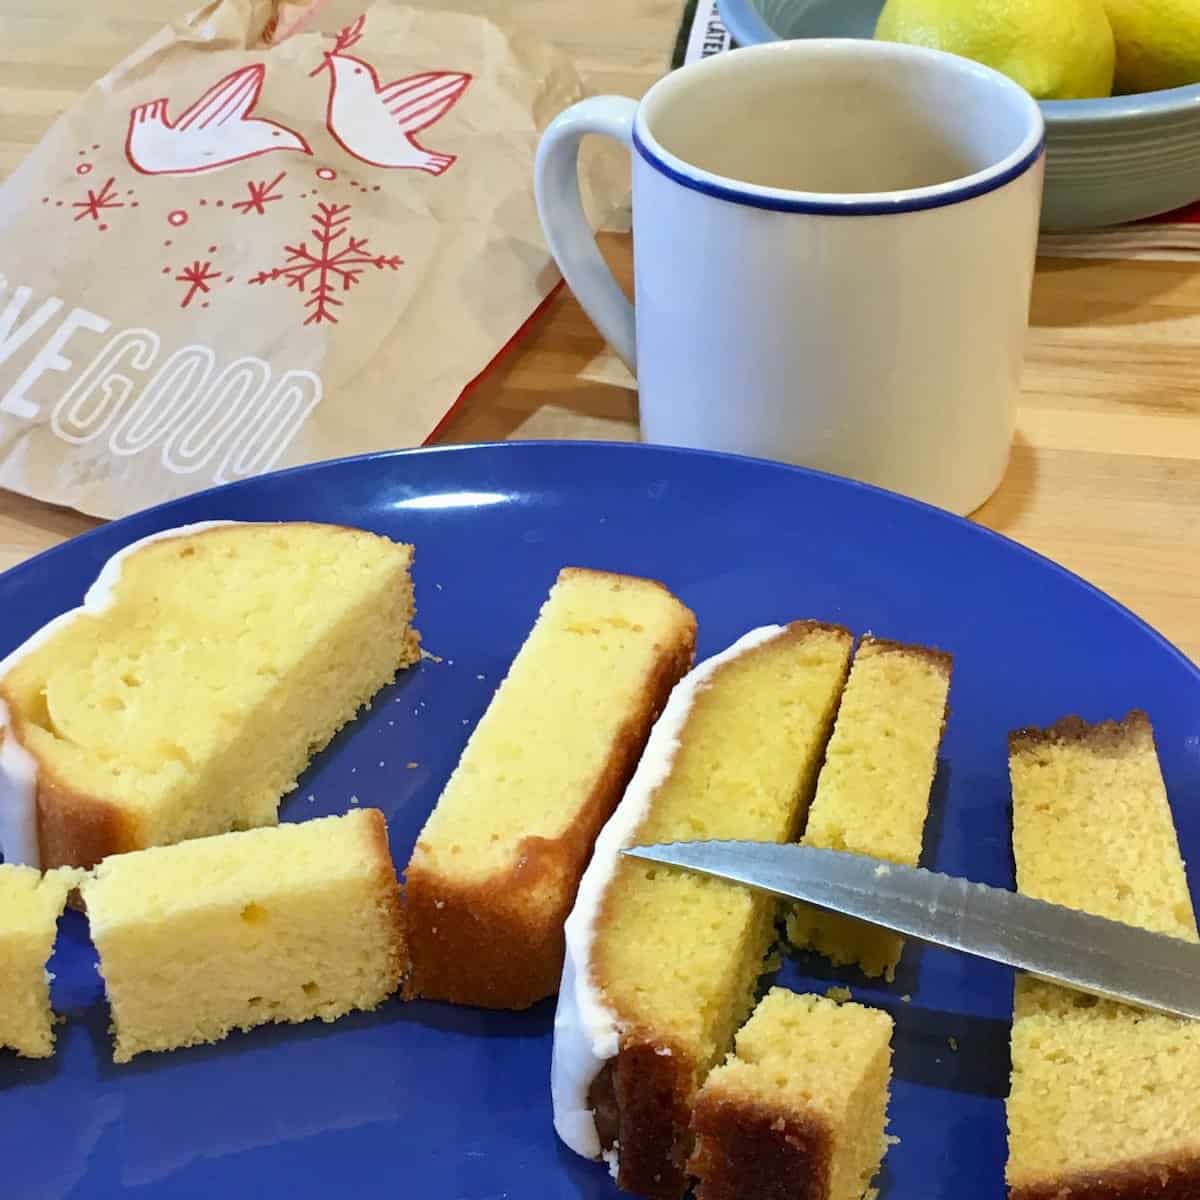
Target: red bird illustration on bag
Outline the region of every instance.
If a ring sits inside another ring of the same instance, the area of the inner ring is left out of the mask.
[[[372,64],[343,52],[361,39],[365,14],[338,33],[333,50],[324,53],[324,60],[309,74],[314,75],[327,68],[331,75],[326,117],[327,128],[334,139],[352,156],[373,166],[422,170],[437,176],[443,173],[456,161],[456,156],[426,150],[413,135],[439,120],[457,101],[473,77],[468,73],[439,71],[421,73],[381,85]]]
[[[168,98],[161,98],[131,109],[125,147],[127,159],[136,170],[145,174],[177,174],[207,172],[275,150],[294,150],[311,155],[311,148],[299,133],[274,121],[249,115],[261,92],[266,67],[259,62],[233,71],[212,86],[172,122],[167,115]]]

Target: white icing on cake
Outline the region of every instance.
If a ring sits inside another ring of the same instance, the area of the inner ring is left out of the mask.
[[[8,707],[0,697],[0,850],[5,862],[41,867],[36,820],[36,795],[38,772],[36,760],[17,740],[11,729]],[[52,620],[0,661],[0,681],[24,657],[39,647],[59,629],[83,614],[97,615],[111,606],[124,561],[129,555],[154,542],[198,533],[208,529],[239,523],[231,521],[213,521],[197,523],[159,532],[131,543],[110,558],[85,594],[82,604]]]
[[[619,805],[598,836],[591,860],[582,878],[572,911],[565,924],[566,954],[555,1019],[551,1081],[555,1130],[564,1143],[583,1157],[601,1159],[602,1150],[588,1098],[590,1087],[606,1062],[618,1054],[620,1035],[618,1015],[610,1008],[590,972],[595,919],[623,848],[631,846],[655,792],[670,774],[680,743],[680,736],[699,692],[706,687],[714,673],[724,664],[786,632],[784,626],[772,625],[752,630],[720,654],[701,662],[676,685],[651,733],[639,763]],[[615,1176],[618,1155],[615,1148],[602,1154]]]

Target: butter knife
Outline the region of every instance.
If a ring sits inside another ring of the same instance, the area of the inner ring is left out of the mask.
[[[799,845],[730,841],[701,841],[632,847],[623,851],[628,856],[713,876],[842,913],[927,942],[1015,967],[1033,975],[1090,994],[1188,1019],[1200,1019],[1200,945],[963,879],[854,854]]]

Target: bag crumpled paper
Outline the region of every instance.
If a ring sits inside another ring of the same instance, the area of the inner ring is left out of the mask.
[[[559,281],[538,225],[532,190],[533,161],[540,129],[583,93],[575,70],[560,52],[477,16],[379,3],[339,29],[320,33],[314,5],[267,0],[219,0],[164,30],[89,89],[0,188],[0,486],[109,518],[203,488],[291,465],[428,440],[465,388],[506,346]],[[621,198],[622,183],[592,180],[592,208],[601,210]]]

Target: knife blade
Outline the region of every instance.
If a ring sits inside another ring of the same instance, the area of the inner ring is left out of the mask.
[[[926,942],[1016,967],[1040,978],[1090,994],[1189,1019],[1200,1020],[1200,945],[960,878],[849,853],[800,845],[730,841],[697,841],[625,848],[627,856],[709,875],[842,913]]]

